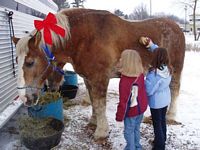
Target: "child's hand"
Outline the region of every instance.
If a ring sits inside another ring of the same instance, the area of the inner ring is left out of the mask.
[[[117,127],[119,128],[124,127],[124,122],[122,121],[117,121],[116,126]]]
[[[115,67],[118,72],[121,72],[122,67],[121,62],[121,58],[120,58],[116,65],[116,67]]]
[[[139,42],[141,44],[145,46],[147,47],[145,48],[149,48],[153,43],[152,40],[148,37],[140,37]]]

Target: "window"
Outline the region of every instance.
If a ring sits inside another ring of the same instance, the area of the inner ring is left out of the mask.
[[[29,7],[26,6],[14,1],[15,0],[0,0],[1,7],[2,6],[3,6],[17,11],[32,15],[33,16],[39,17],[41,18],[45,18],[46,15]]]

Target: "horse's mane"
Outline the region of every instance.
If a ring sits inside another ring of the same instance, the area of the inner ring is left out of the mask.
[[[70,29],[68,20],[67,16],[59,12],[60,13],[55,14],[55,15],[57,19],[57,25],[58,25],[64,29],[65,29],[65,37],[62,37],[56,34],[52,31],[51,32],[53,44],[56,48],[61,47],[60,43],[61,45],[62,43],[62,47],[65,47],[66,43],[65,40],[67,41],[70,37]],[[19,40],[16,46],[17,51],[17,55],[19,55],[23,53],[27,53],[29,49],[28,46],[28,42],[37,32],[37,31],[35,28],[30,34],[30,35],[24,37]],[[40,41],[40,45],[44,44],[44,39],[42,38],[43,39],[38,39],[37,35],[36,37],[36,40]],[[41,34],[43,38],[44,37],[43,34],[43,30],[41,30]]]
[[[65,36],[64,38],[58,35],[51,31],[51,32],[53,43],[55,46],[56,47],[60,47],[59,43],[60,44],[61,42],[63,48],[64,47],[66,46],[66,41],[70,38],[71,34],[70,36],[70,27],[69,22],[67,16],[63,14],[60,12],[59,12],[56,14],[55,15],[57,19],[57,25],[58,25],[64,29],[65,29]],[[42,33],[42,38],[43,36],[43,31]]]
[[[24,36],[26,37],[22,37],[18,42],[16,46],[16,55],[18,56],[23,53],[27,53],[29,49],[28,46],[28,42],[31,38],[31,36]]]

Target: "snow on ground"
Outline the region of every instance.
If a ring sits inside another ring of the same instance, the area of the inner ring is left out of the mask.
[[[81,101],[86,94],[85,87],[81,79],[79,77],[79,89],[76,98],[70,101],[77,103],[75,105],[70,107],[66,110],[64,110],[64,115],[70,121],[65,123],[65,129],[61,139],[60,144],[53,150],[122,150],[125,146],[125,141],[123,135],[123,123],[117,123],[115,120],[115,116],[118,100],[118,85],[119,79],[114,79],[110,80],[107,97],[107,116],[109,123],[110,130],[109,137],[105,140],[100,142],[95,142],[93,139],[94,127],[88,126],[88,122],[91,115],[91,106],[85,106],[81,105]],[[168,125],[167,139],[166,150],[200,150],[200,127],[199,129],[200,120],[199,116],[200,112],[200,94],[199,89],[200,81],[199,76],[200,78],[200,58],[200,52],[186,52],[184,67],[182,77],[180,94],[178,100],[178,108],[177,121],[181,122],[181,125]],[[16,122],[21,115],[26,115],[26,108],[22,107],[19,111],[0,131],[0,150],[27,150],[20,142],[19,134]],[[153,130],[152,125],[143,123],[141,125],[141,142],[144,150],[151,150],[151,142],[153,139]],[[148,115],[149,111],[148,109],[147,113]]]

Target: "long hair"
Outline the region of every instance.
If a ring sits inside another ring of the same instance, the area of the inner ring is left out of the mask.
[[[133,77],[138,76],[142,73],[144,72],[144,71],[141,58],[138,52],[134,50],[128,49],[127,49],[123,51],[121,55],[120,64],[120,70],[118,71],[122,72],[120,73],[126,76]]]
[[[151,64],[150,70],[158,69],[162,70],[163,69],[163,65],[167,66],[170,72],[171,75],[172,73],[172,69],[169,56],[168,51],[164,48],[159,48],[161,47],[157,48],[156,48],[153,53],[154,53],[153,56],[153,58]]]

